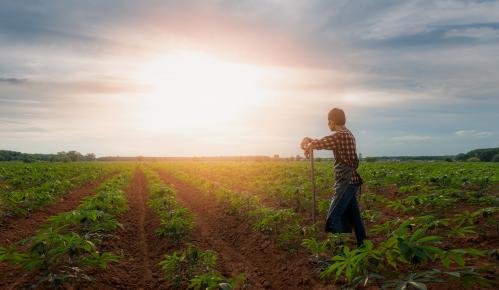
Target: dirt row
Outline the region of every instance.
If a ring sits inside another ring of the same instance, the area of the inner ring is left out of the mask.
[[[248,278],[246,289],[329,289],[327,285],[318,280],[313,272],[313,268],[308,263],[307,255],[303,253],[291,253],[278,248],[271,239],[253,230],[247,220],[241,217],[227,216],[223,207],[213,200],[207,198],[199,191],[161,171],[161,179],[177,188],[177,200],[195,216],[195,227],[191,235],[191,242],[202,248],[215,251],[218,255],[219,270],[226,276],[235,276],[244,272]],[[119,231],[116,238],[104,246],[103,250],[122,255],[120,262],[109,266],[106,270],[93,273],[97,280],[91,284],[81,286],[87,289],[169,289],[170,282],[162,280],[162,272],[158,265],[164,255],[178,249],[166,240],[157,237],[154,232],[159,226],[159,218],[147,207],[148,191],[147,180],[141,171],[137,170],[127,192],[130,210],[119,217],[119,221],[123,224],[124,230]]]
[[[246,273],[248,289],[334,289],[332,285],[320,281],[308,261],[308,254],[299,251],[293,253],[279,248],[271,238],[254,230],[246,217],[227,215],[224,207],[211,197],[207,196],[195,188],[178,180],[164,172],[159,172],[162,180],[174,186],[177,191],[177,200],[193,214],[196,226],[192,234],[194,242],[204,248],[217,251],[221,273],[227,276],[234,276],[240,273]]]
[[[110,176],[106,176],[96,180],[60,197],[58,202],[35,211],[30,216],[24,217],[6,217],[1,220],[0,227],[0,246],[10,246],[22,240],[33,236],[40,227],[47,222],[47,218],[61,212],[71,211],[76,208],[84,197],[93,195],[96,188]],[[11,288],[15,289],[22,281],[24,277],[21,273],[18,267],[12,267],[4,263],[0,263],[0,288]]]
[[[83,284],[81,288],[88,289],[167,289],[167,284],[162,279],[162,272],[158,264],[166,253],[171,251],[172,247],[166,239],[159,238],[155,235],[155,231],[160,225],[159,217],[147,206],[148,194],[149,190],[146,177],[141,170],[137,168],[132,181],[127,190],[127,195],[129,206],[129,210],[119,216],[118,220],[123,226],[123,230],[119,230],[116,234],[117,237],[103,245],[102,250],[111,252],[121,256],[119,263],[110,264],[107,269],[96,271],[90,274],[95,277],[95,282]]]
[[[21,216],[5,217],[0,220],[0,245],[11,245],[21,240],[34,235],[39,227],[46,222],[47,218],[58,213],[72,210],[77,207],[83,197],[92,195],[94,191],[108,176],[98,179],[79,188],[67,194],[60,196],[59,200],[55,203],[36,210],[31,215],[24,217]]]
[[[272,239],[252,229],[248,220],[243,217],[226,215],[223,206],[192,187],[162,172],[160,178],[176,187],[178,201],[194,214],[196,226],[191,235],[191,242],[203,248],[217,252],[220,271],[226,276],[234,276],[244,272],[247,277],[246,289],[332,289],[331,285],[325,284],[317,278],[312,266],[308,264],[308,254],[299,252],[293,253],[278,248]],[[102,251],[109,251],[122,257],[118,263],[110,264],[106,270],[97,269],[89,274],[95,278],[94,283],[87,282],[72,286],[78,289],[169,289],[170,282],[164,280],[159,264],[165,254],[177,249],[166,240],[155,236],[155,229],[161,225],[159,219],[147,205],[148,195],[147,180],[141,170],[137,169],[127,191],[129,210],[118,218],[124,229],[116,231],[116,237],[102,244]],[[38,213],[34,213],[30,219],[24,219],[9,222],[9,227],[2,230],[2,242],[11,243],[32,235],[45,222],[47,217],[57,213],[74,209],[85,195],[89,195],[103,180],[99,180],[67,195],[60,203],[46,208]],[[0,289],[17,289],[31,276],[4,265],[0,265]]]

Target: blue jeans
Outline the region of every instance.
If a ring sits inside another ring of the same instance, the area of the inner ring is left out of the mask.
[[[346,221],[353,224],[353,226],[357,240],[357,245],[361,246],[366,236],[365,229],[361,218],[359,206],[356,196],[359,186],[357,185],[350,184],[342,195],[338,196],[339,200],[332,202],[330,211],[327,219],[326,230],[335,233],[349,232],[348,229],[343,229],[343,223]]]

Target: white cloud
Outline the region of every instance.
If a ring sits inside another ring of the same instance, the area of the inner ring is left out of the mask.
[[[495,133],[487,131],[469,130],[459,130],[455,132],[455,136],[456,135],[460,137],[486,137],[491,136]]]
[[[466,37],[470,38],[487,39],[492,39],[499,38],[499,29],[497,29],[489,27],[477,27],[477,28],[455,29],[450,30],[446,33],[446,37],[450,38],[451,37]]]
[[[433,137],[425,135],[426,136],[416,135],[406,135],[404,136],[400,136],[392,137],[391,140],[398,141],[426,141],[434,139]]]
[[[477,23],[496,22],[499,15],[499,2],[495,1],[472,2],[468,1],[400,1],[395,5],[385,8],[384,12],[367,19],[369,26],[364,37],[368,39],[387,39],[404,35],[412,35],[429,32],[439,26],[454,25],[465,25]]]

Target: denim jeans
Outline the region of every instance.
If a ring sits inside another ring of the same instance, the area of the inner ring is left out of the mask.
[[[334,233],[340,233],[344,232],[342,219],[346,218],[353,223],[353,226],[357,240],[357,244],[358,246],[362,245],[364,240],[366,236],[365,229],[361,218],[359,206],[356,196],[359,186],[357,185],[350,184],[347,188],[344,193],[338,196],[339,200],[331,202],[334,206],[330,211],[327,221],[326,228],[330,231]]]

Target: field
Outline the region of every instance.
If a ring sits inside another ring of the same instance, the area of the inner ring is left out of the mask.
[[[364,247],[356,248],[353,234],[327,234],[323,233],[324,221],[333,192],[334,179],[330,162],[316,162],[318,224],[314,226],[311,219],[312,197],[309,162],[303,161],[238,162],[234,161],[172,161],[168,162],[150,162],[0,163],[0,289],[15,289],[27,287],[85,289],[339,289],[441,289],[448,286],[457,289],[497,289],[499,269],[499,163],[447,162],[390,162],[362,163],[359,171],[364,180],[359,199],[368,237]]]

